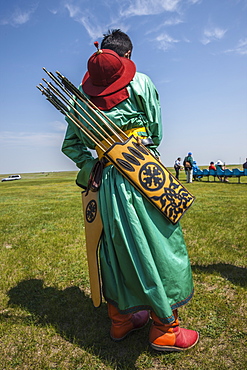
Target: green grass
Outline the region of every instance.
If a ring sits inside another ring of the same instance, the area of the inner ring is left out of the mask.
[[[228,369],[241,370],[247,367],[246,352],[247,297],[246,293],[247,279],[246,272],[247,259],[246,255],[247,237],[247,178],[242,178],[240,185],[235,177],[230,179],[230,183],[210,182],[206,179],[187,184],[187,188],[196,196],[195,203],[181,221],[192,265],[195,287],[195,295],[192,301],[179,311],[182,326],[200,331],[200,341],[196,347],[187,352],[164,354],[150,350],[148,343],[149,326],[132,334],[121,343],[114,343],[109,337],[110,323],[105,302],[97,309],[93,307],[90,297],[80,190],[75,184],[75,172],[50,173],[22,174],[22,180],[0,183],[0,278],[0,369],[35,370],[59,369],[63,370],[98,369],[131,370],[156,369],[190,369],[197,370]],[[183,171],[180,180],[186,181]]]

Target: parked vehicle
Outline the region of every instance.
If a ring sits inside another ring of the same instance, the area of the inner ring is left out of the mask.
[[[21,176],[19,175],[10,175],[9,177],[5,178],[4,177],[1,181],[3,182],[4,181],[10,181],[17,180],[21,179]]]

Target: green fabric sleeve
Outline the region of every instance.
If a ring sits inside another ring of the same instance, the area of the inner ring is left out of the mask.
[[[93,157],[92,154],[83,143],[76,134],[72,123],[68,122],[68,125],[64,141],[62,147],[62,152],[67,156],[73,161],[75,162],[77,166],[80,170],[77,176],[77,183],[83,187],[87,187],[89,176],[92,169],[94,165],[98,159]]]
[[[135,93],[135,97],[139,108],[143,111],[147,119],[147,127],[146,127],[148,135],[153,139],[154,145],[156,148],[160,144],[162,137],[161,111],[158,93],[152,81],[148,76],[141,73],[136,73],[135,78],[130,84]]]

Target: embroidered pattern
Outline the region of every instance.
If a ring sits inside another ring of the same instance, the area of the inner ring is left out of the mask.
[[[132,135],[126,142],[113,144],[111,148],[106,151],[105,155],[130,182],[133,186],[155,206],[164,216],[174,224],[178,222],[186,210],[190,207],[194,200],[194,196],[179,182],[153,154],[142,145],[138,144]]]
[[[86,210],[86,219],[88,223],[92,223],[95,219],[97,214],[97,204],[95,200],[91,200],[87,205]]]

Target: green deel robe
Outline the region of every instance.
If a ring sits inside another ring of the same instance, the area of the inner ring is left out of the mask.
[[[187,303],[193,295],[193,283],[190,263],[180,224],[173,225],[140,194],[118,171],[114,166],[106,166],[103,172],[102,184],[99,191],[99,205],[104,229],[100,249],[100,263],[103,286],[103,293],[106,300],[116,306],[123,314],[143,309],[152,309],[165,324],[174,321],[173,310]],[[159,145],[162,137],[162,129],[160,109],[158,94],[151,80],[145,75],[137,72],[128,86],[129,98],[104,113],[125,131],[132,128],[145,127],[148,134],[154,140],[153,150]],[[65,154],[74,161],[81,170],[78,174],[77,181],[81,186],[87,186],[90,171],[97,160],[88,149],[94,149],[95,144],[80,131],[72,122],[69,122],[62,149]]]

